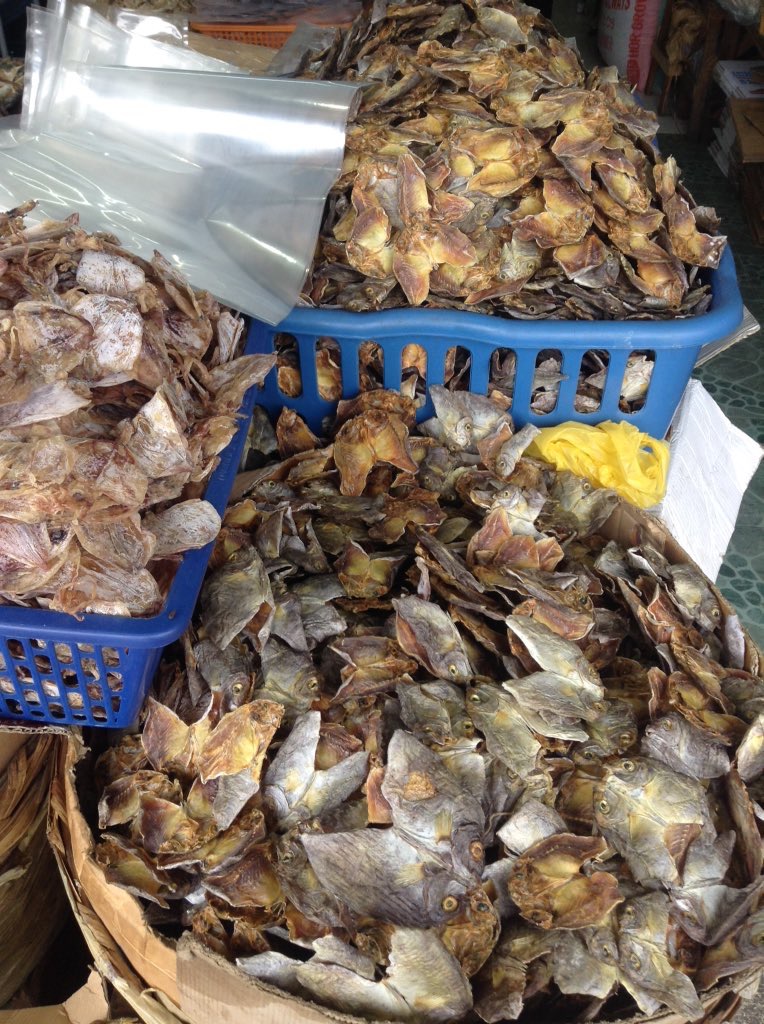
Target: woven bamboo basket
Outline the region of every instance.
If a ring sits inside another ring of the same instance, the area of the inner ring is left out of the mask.
[[[57,749],[61,742],[58,737],[46,735],[32,737],[7,733],[0,736],[0,1006],[4,1005],[23,984],[32,971],[44,957],[66,918],[66,900],[46,836],[48,795]]]
[[[94,836],[79,804],[76,782],[76,767],[85,752],[80,735],[75,733],[59,750],[51,793],[49,833],[66,891],[98,969],[108,978],[146,1024],[252,1024],[328,1024],[331,1020],[362,1024],[355,1018],[324,1009],[257,982],[203,946],[187,932],[176,944],[161,936],[146,923],[138,898],[108,882],[93,856]],[[623,503],[601,532],[628,547],[646,540],[675,563],[692,561],[655,519]],[[706,1014],[697,1024],[724,1024],[732,1019],[743,1005],[757,994],[762,971],[754,968],[735,975],[700,995]],[[618,1024],[688,1024],[685,1017],[666,1009],[650,1017],[641,1014]],[[761,657],[750,638],[746,638],[746,667],[755,671]],[[714,587],[726,615],[733,611]],[[759,1019],[753,1006],[754,1022]]]

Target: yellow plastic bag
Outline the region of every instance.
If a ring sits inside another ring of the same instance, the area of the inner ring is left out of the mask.
[[[594,426],[571,421],[554,427],[543,428],[527,451],[529,455],[549,462],[560,470],[568,470],[586,479],[596,486],[611,489],[639,508],[649,508],[657,504],[665,495],[669,458],[669,445],[665,442],[654,439],[626,422],[615,423],[610,421]]]

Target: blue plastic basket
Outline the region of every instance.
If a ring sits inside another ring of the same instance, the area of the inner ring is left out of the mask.
[[[133,618],[91,614],[76,618],[72,615],[12,606],[0,606],[0,719],[10,723],[33,722],[46,724],[126,728],[134,722],[147,693],[164,647],[178,638],[188,626],[215,542],[185,554],[177,570],[162,612],[150,618]],[[204,496],[222,515],[238,469],[258,388],[254,387],[246,394],[241,410],[242,422],[210,479]],[[255,352],[254,339],[249,337],[245,352]]]
[[[322,418],[333,413],[336,403],[322,399],[318,391],[315,356],[317,339],[333,338],[340,350],[343,398],[353,397],[359,391],[359,346],[364,340],[379,343],[384,355],[384,387],[397,390],[401,383],[401,355],[406,344],[418,343],[427,353],[427,386],[443,383],[446,354],[457,345],[470,352],[470,369],[465,381],[470,391],[487,394],[491,356],[495,349],[513,350],[516,360],[511,416],[519,427],[529,422],[544,427],[571,420],[592,423],[624,419],[658,439],[665,435],[703,345],[725,337],[739,326],[744,312],[732,253],[728,246],[717,270],[709,274],[713,300],[707,314],[671,321],[522,321],[469,312],[420,309],[360,313],[304,308],[296,309],[276,328],[255,320],[250,331],[258,352],[273,352],[276,333],[288,333],[297,339],[303,394],[292,398],[282,393],[272,372],[258,400],[273,416],[286,406],[294,409],[318,432]],[[606,386],[597,412],[577,413],[574,404],[582,356],[590,349],[609,353]],[[545,350],[558,350],[562,357],[562,380],[554,410],[543,415],[530,410],[537,356]],[[627,358],[634,352],[654,352],[655,364],[644,404],[639,410],[627,415],[618,408]],[[417,413],[419,420],[433,415],[430,398]]]

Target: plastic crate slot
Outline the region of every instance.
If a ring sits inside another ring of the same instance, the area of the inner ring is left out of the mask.
[[[456,390],[467,391],[471,390],[471,354],[469,349],[463,346],[455,346],[449,348],[446,353],[444,368],[444,380],[450,390]]]
[[[516,371],[516,358],[514,350],[507,348],[496,348],[491,352],[489,373],[491,389],[502,393],[511,403],[513,399]]]
[[[37,654],[34,657],[34,663],[37,670],[42,673],[49,674],[52,672],[52,666],[50,656]]]
[[[101,648],[102,656],[105,664],[110,667],[116,666],[120,664],[120,653],[118,649],[106,646]]]
[[[360,390],[370,390],[379,386],[380,381],[384,380],[385,357],[382,347],[373,340],[367,340],[362,342],[358,348],[358,364],[359,384]]]
[[[56,660],[60,664],[72,664],[72,650],[70,645],[56,642],[53,646],[53,650]]]
[[[531,391],[531,408],[536,415],[547,416],[556,410],[560,393],[560,384],[565,376],[562,372],[563,364],[562,351],[555,349],[544,349],[536,355]]]
[[[76,645],[78,651],[82,653],[93,653],[94,649],[93,644],[87,643],[79,643]]]
[[[99,668],[97,663],[94,658],[80,658],[80,663],[83,674],[90,679],[97,680],[100,678]]]
[[[336,339],[329,337],[321,337],[316,341],[315,350],[315,361],[319,396],[326,401],[337,402],[342,396],[342,356],[340,347]]]
[[[278,357],[277,372],[277,386],[280,393],[288,397],[295,398],[302,396],[303,392],[303,383],[301,361],[296,337],[292,334],[280,332],[274,336],[274,347]]]
[[[652,350],[637,350],[629,355],[621,388],[621,399],[630,403],[633,413],[643,409],[649,395],[656,363],[656,352]],[[642,394],[631,397],[637,387],[643,388]],[[629,378],[633,373],[633,379]]]
[[[559,402],[565,404],[572,380],[574,390],[573,403],[575,411],[583,414],[597,412],[601,407],[603,391],[608,379],[610,364],[610,352],[602,350],[590,350],[585,353],[577,366],[568,358],[575,353],[566,353],[565,368],[568,379],[561,385]],[[588,384],[588,378],[593,378],[592,382]],[[579,379],[583,374],[583,380]]]
[[[108,672],[106,679],[107,685],[110,690],[117,693],[121,692],[123,687],[122,676],[120,673],[116,673]]]
[[[426,402],[428,357],[426,349],[417,343],[408,343],[402,348],[401,359],[401,392],[413,399],[417,408],[421,408]]]
[[[11,658],[16,659],[23,658],[25,657],[25,653],[23,645],[20,640],[10,639],[7,642],[7,651]]]

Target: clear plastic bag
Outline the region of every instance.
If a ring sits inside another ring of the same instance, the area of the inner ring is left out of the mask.
[[[49,9],[33,7],[28,10],[27,47],[22,124],[28,131],[50,130],[50,108],[65,65],[82,63],[121,66],[158,68],[240,74],[240,70],[233,65],[180,46],[162,42],[137,32],[128,31],[105,18],[91,7],[80,3],[69,8],[65,3]],[[139,24],[133,20],[133,28]]]
[[[108,18],[120,29],[132,35],[151,39],[160,43],[184,47],[188,47],[189,27],[188,19],[185,15],[155,12],[143,12],[120,8],[110,7],[108,11]]]
[[[0,209],[10,208],[29,198],[40,199],[40,213],[59,218],[78,209],[86,229],[114,232],[128,248],[148,258],[157,248],[198,287],[206,288],[226,303],[275,325],[294,307],[312,257],[326,195],[339,173],[344,149],[344,128],[356,90],[348,85],[152,69],[65,64],[50,98],[48,116],[55,133],[5,132],[0,145]]]

